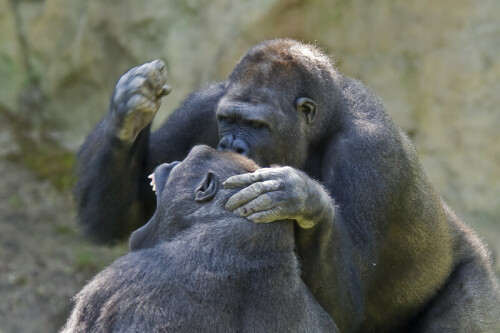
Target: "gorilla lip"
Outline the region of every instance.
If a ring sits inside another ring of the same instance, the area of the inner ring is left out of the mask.
[[[154,172],[147,177],[150,179],[151,179],[150,185],[152,186],[152,190],[156,193],[156,186],[155,181]]]
[[[153,173],[148,176],[149,179],[151,179],[150,185],[152,186],[152,190],[157,194],[158,192],[162,192],[173,168],[181,162],[176,161],[171,163],[164,163],[160,165],[155,169]]]

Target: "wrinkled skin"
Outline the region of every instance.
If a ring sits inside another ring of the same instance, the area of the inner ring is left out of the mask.
[[[146,190],[148,174],[160,163],[183,159],[192,146],[202,143],[221,150],[230,150],[249,157],[265,168],[252,175],[243,175],[227,180],[225,186],[242,190],[226,202],[226,209],[258,223],[291,218],[299,227],[295,232],[297,251],[302,263],[302,278],[318,301],[332,317],[341,331],[496,331],[499,324],[499,287],[491,269],[490,259],[482,243],[452,212],[438,195],[424,172],[413,147],[406,135],[393,124],[380,101],[361,83],[338,72],[329,58],[315,47],[290,40],[274,40],[261,43],[248,51],[225,81],[192,94],[157,131],[151,134],[149,125],[143,128],[132,143],[122,137],[123,127],[118,119],[127,119],[128,109],[113,108],[89,136],[79,152],[80,174],[76,193],[79,204],[79,218],[86,234],[96,241],[104,242],[123,237],[136,227],[146,222],[154,209],[154,199]],[[114,91],[134,91],[137,81],[123,79]],[[154,82],[148,66],[143,64],[138,70]],[[152,91],[163,91],[162,82],[153,87]]]
[[[329,196],[320,185],[302,172],[290,167],[278,167],[274,168],[263,168],[255,172],[231,177],[222,185],[228,188],[244,188],[229,199],[225,206],[229,210],[256,223],[265,223],[277,220],[290,219],[295,220],[302,229],[311,228],[325,216],[334,217],[334,208]]]
[[[116,86],[113,96],[110,110],[119,122],[118,126],[120,129],[117,134],[118,138],[126,142],[134,142],[142,129],[151,123],[159,109],[161,97],[168,95],[172,90],[166,83],[166,67],[162,60],[157,60],[138,67],[133,68],[120,78]]]
[[[236,191],[222,188],[221,183],[230,176],[257,170],[257,166],[250,160],[236,154],[218,152],[206,146],[195,146],[184,161],[160,165],[155,170],[153,180],[156,189],[157,209],[149,222],[132,234],[130,241],[131,253],[119,259],[91,280],[75,298],[75,306],[63,332],[314,332],[338,332],[337,328],[330,317],[316,301],[301,279],[298,261],[294,249],[294,225],[288,221],[279,221],[265,225],[255,224],[224,209],[225,202]]]

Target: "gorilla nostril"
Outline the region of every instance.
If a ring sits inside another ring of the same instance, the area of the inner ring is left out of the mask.
[[[236,139],[235,139],[232,145],[232,150],[240,155],[247,156],[248,158],[250,150],[248,145],[245,140],[238,138]]]
[[[227,149],[227,147],[224,143],[220,142],[218,146],[218,150],[223,151]]]
[[[245,155],[245,156],[247,155],[247,151],[245,149],[241,148],[237,148],[236,151],[238,154]]]
[[[248,145],[245,140],[236,137],[236,139],[232,134],[228,134],[230,135],[223,136],[218,145],[218,150],[221,151],[231,150],[241,155],[247,156],[248,158],[250,151],[250,149]]]
[[[230,149],[233,144],[234,138],[231,133],[222,137],[218,145],[218,150],[223,151]]]

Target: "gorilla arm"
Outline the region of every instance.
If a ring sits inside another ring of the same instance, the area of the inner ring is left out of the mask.
[[[147,176],[158,164],[184,158],[192,146],[199,142],[215,146],[217,138],[217,126],[214,114],[215,105],[220,97],[223,85],[214,85],[191,95],[183,105],[177,109],[160,129],[150,135],[150,124],[159,108],[161,98],[170,92],[170,88],[166,86],[165,65],[162,61],[157,60],[134,68],[121,77],[114,90],[109,112],[86,139],[77,155],[79,174],[75,195],[78,206],[79,221],[86,235],[95,242],[108,243],[122,238],[146,222],[154,210],[155,204],[154,196],[148,185]]]
[[[261,168],[255,172],[230,177],[222,185],[227,188],[243,188],[228,200],[225,208],[256,223],[266,223],[286,219],[294,219],[300,228],[296,230],[298,254],[302,263],[304,280],[322,306],[333,316],[338,327],[347,331],[354,331],[359,323],[363,310],[359,272],[354,267],[354,257],[353,244],[340,214],[335,214],[335,207],[332,199],[323,186],[303,172],[291,167]]]
[[[423,173],[414,151],[410,148],[406,138],[396,133],[374,136],[358,126],[343,134],[344,138],[331,142],[323,162],[331,167],[323,169],[322,182],[329,193],[317,182],[302,172],[289,167],[262,169],[254,173],[231,177],[226,181],[225,186],[244,187],[227,201],[227,208],[256,222],[268,222],[288,218],[295,219],[300,227],[296,229],[296,246],[302,265],[302,278],[317,300],[334,319],[341,331],[371,330],[384,331],[406,324],[445,281],[451,266],[450,241],[443,210],[439,198]]]

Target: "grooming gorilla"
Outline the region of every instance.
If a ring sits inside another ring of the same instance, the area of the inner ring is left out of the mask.
[[[108,114],[88,137],[79,154],[81,172],[76,192],[79,205],[79,217],[87,235],[100,242],[120,238],[147,220],[154,208],[154,199],[148,194],[146,177],[159,163],[183,159],[191,147],[200,143],[246,155],[262,166],[281,164],[281,168],[265,168],[226,180],[225,187],[241,189],[226,203],[226,209],[257,223],[286,219],[294,220],[298,226],[295,233],[297,251],[301,261],[302,277],[316,299],[332,317],[341,331],[393,331],[414,329],[422,331],[494,331],[499,323],[499,288],[491,269],[487,252],[477,236],[456,217],[435,191],[426,175],[408,138],[392,122],[381,102],[360,83],[339,73],[328,57],[314,47],[291,40],[271,40],[255,46],[242,58],[226,81],[192,94],[161,128],[151,134],[149,124],[158,109],[160,98],[170,91],[166,85],[164,63],[157,61],[132,69],[117,82]]]
[[[153,180],[157,195],[157,208],[150,222],[132,234],[129,246],[133,252],[121,258],[94,278],[76,297],[76,304],[65,328],[67,332],[230,332],[244,331],[259,332],[333,332],[337,330],[331,318],[316,301],[301,279],[297,260],[294,250],[294,225],[286,220],[264,225],[255,224],[224,209],[224,204],[235,190],[220,188],[220,182],[233,175],[257,170],[253,162],[237,154],[218,152],[206,146],[196,146],[182,163],[161,164],[155,171]]]

